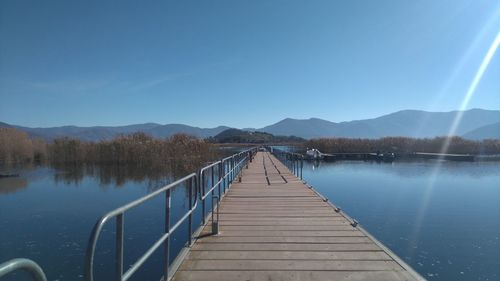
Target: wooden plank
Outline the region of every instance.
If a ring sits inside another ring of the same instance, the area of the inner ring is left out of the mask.
[[[287,220],[259,220],[253,219],[255,220],[223,220],[219,221],[220,226],[235,225],[246,225],[253,226],[257,225],[264,226],[273,226],[271,225],[280,226],[327,226],[350,225],[347,221],[343,220],[327,220],[329,221],[321,220],[297,220],[293,221]],[[211,226],[211,221],[209,221],[209,222]]]
[[[249,206],[249,207],[234,205],[224,205],[220,207],[220,211],[224,210],[241,211],[247,211],[248,213],[263,212],[268,212],[266,213],[272,212],[289,211],[312,212],[321,212],[336,213],[331,207],[329,208],[325,206],[306,207],[302,206]]]
[[[314,227],[303,225],[223,225],[223,231],[232,231],[236,230],[243,231],[301,231],[314,229],[314,231],[323,231],[327,230],[334,231],[356,231],[352,226],[347,224],[342,225],[315,225]]]
[[[308,260],[192,260],[186,259],[179,269],[182,270],[294,270],[325,271],[367,271],[371,270],[375,271],[380,270],[391,270],[398,271],[403,269],[400,265],[393,261],[366,261],[362,260],[358,261],[344,260],[340,261],[322,260],[316,260],[312,261]]]
[[[262,197],[257,199],[249,197],[250,198],[242,197],[243,196],[237,197],[231,197],[231,192],[229,192],[229,194],[224,198],[224,202],[243,202],[248,201],[252,202],[256,201],[265,203],[266,202],[272,202],[281,201],[282,203],[293,202],[309,202],[307,203],[316,202],[323,202],[323,199],[322,199],[318,197],[310,197],[302,198],[304,197],[291,198],[287,198],[285,202],[281,200],[278,198],[274,198]]]
[[[323,243],[327,244],[334,243],[373,243],[370,239],[366,237],[265,237],[249,237],[227,236],[218,237],[216,236],[206,236],[208,237],[203,237],[197,240],[197,243],[313,243],[318,244]]]
[[[292,207],[296,206],[301,207],[307,206],[314,207],[322,207],[324,208],[332,206],[327,203],[322,201],[311,200],[293,201],[286,199],[281,198],[277,198],[273,201],[265,201],[260,199],[262,198],[257,198],[251,201],[249,200],[242,201],[234,200],[230,197],[226,197],[228,201],[224,200],[222,206],[228,205],[229,206],[249,208],[258,207],[260,206],[265,207]]]
[[[384,260],[388,261],[393,260],[387,254],[382,251],[367,251],[329,252],[299,251],[191,251],[185,259],[198,260],[204,259],[225,260],[317,260],[321,261],[328,260],[362,260],[367,261],[371,260],[376,261]]]
[[[282,202],[277,202],[273,204],[273,202],[260,203],[258,202],[252,202],[244,203],[251,206],[245,207],[243,203],[233,202],[229,202],[221,205],[221,209],[227,206],[228,207],[248,209],[250,210],[257,209],[261,210],[270,209],[268,210],[283,208],[294,209],[292,208],[301,209],[308,209],[331,208],[331,206],[322,204],[323,203],[305,202],[301,203],[295,202],[290,202],[288,205]]]
[[[407,281],[414,280],[407,272],[399,271],[364,271],[360,272],[348,271],[297,271],[293,270],[287,271],[251,271],[247,270],[243,271],[199,271],[181,271],[174,277],[173,281],[185,280],[198,281],[246,281],[250,280],[255,281],[288,281],[290,280],[299,281],[349,280],[354,281],[364,280],[377,281]]]
[[[265,251],[313,251],[318,252],[323,251],[327,252],[334,251],[382,251],[379,247],[373,243],[359,243],[351,244],[347,243],[327,244],[301,243],[282,243],[278,244],[260,243],[195,243],[192,248],[192,251]]]
[[[292,216],[284,215],[255,215],[233,214],[220,214],[220,220],[258,220],[263,221],[267,220],[278,221],[303,221],[307,220],[314,221],[332,221],[337,220],[344,221],[346,220],[342,216],[334,215],[312,215],[304,214]]]
[[[260,217],[261,216],[275,216],[273,217],[280,216],[290,217],[297,216],[331,216],[340,217],[340,215],[336,213],[332,210],[306,210],[308,209],[300,210],[250,210],[244,211],[246,210],[237,209],[221,208],[218,214],[226,214],[250,216]]]
[[[239,208],[229,208],[221,208],[219,214],[232,214],[255,215],[291,215],[298,216],[304,214],[330,215],[337,216],[341,216],[335,212],[331,209],[312,209],[308,210],[293,208],[268,209],[267,210],[257,209],[247,209],[247,210]]]
[[[265,231],[259,230],[231,230],[221,229],[218,235],[220,237],[226,236],[249,237],[268,237],[272,236],[277,237],[366,237],[362,232],[356,230],[340,231],[323,231],[311,230],[289,231],[285,231],[269,230]],[[211,231],[207,231],[207,233],[211,233]]]
[[[296,198],[313,198],[316,196],[312,194],[304,194],[284,193],[266,193],[265,195],[260,192],[252,192],[254,193],[242,194],[231,194],[230,197],[235,198],[235,197],[254,198],[264,198],[264,197],[268,198],[273,197],[282,198],[282,200],[289,200],[284,198],[289,198],[291,198],[289,197]]]
[[[275,210],[284,209],[288,210],[292,209],[305,210],[314,210],[335,211],[328,205],[321,204],[310,202],[312,203],[301,203],[303,204],[298,203],[282,204],[278,204],[278,202],[267,202],[263,203],[253,202],[238,203],[234,202],[231,202],[226,204],[221,204],[221,209],[225,208],[229,208],[245,210],[250,210],[248,211],[257,210]]]

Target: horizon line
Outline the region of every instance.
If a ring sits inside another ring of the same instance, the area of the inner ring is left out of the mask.
[[[33,129],[46,129],[50,128],[73,127],[83,128],[100,127],[124,127],[138,125],[146,125],[148,124],[161,126],[174,125],[180,125],[203,129],[214,129],[220,127],[225,127],[239,129],[261,129],[256,127],[235,127],[222,124],[214,126],[205,126],[191,125],[188,123],[181,123],[177,122],[169,123],[159,123],[152,121],[132,123],[125,124],[109,125],[77,125],[73,124],[42,126],[29,126],[11,123],[4,121],[0,120],[0,124],[1,123],[11,126],[17,127],[21,127]],[[375,119],[381,117],[406,111],[416,111],[428,113],[445,113],[466,112],[475,110],[492,111],[500,111],[500,109],[472,108],[464,110],[459,109],[446,111],[434,111],[415,109],[404,109],[373,117],[369,118],[360,119],[356,119],[341,121],[333,121],[326,119],[317,117],[301,118],[285,117],[278,120],[268,125],[263,126],[262,128],[281,122],[288,119],[299,121],[304,121],[309,120],[316,119],[333,123],[342,123],[359,121]]]

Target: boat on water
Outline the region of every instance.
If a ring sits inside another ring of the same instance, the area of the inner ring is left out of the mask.
[[[306,153],[306,159],[309,160],[319,161],[320,160],[326,161],[345,160],[365,160],[363,161],[371,160],[379,162],[393,162],[397,156],[393,153],[389,152],[383,153],[379,152],[373,153],[343,153],[331,154],[323,153],[317,149],[313,148],[311,149],[307,148]]]
[[[307,148],[306,153],[306,159],[313,160],[318,160],[331,161],[335,160],[335,155],[324,153],[321,152],[317,149],[313,148],[311,149]]]
[[[307,149],[306,152],[306,156],[310,159],[319,160],[323,159],[323,155],[318,149],[314,149],[315,148],[311,149]]]
[[[390,152],[384,153],[376,152],[378,153],[369,153],[370,156],[369,160],[374,160],[378,162],[393,162],[395,159],[395,154]]]

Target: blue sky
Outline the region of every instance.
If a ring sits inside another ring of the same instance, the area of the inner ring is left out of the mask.
[[[418,109],[434,111],[450,111],[459,107],[482,60],[500,30],[500,2],[496,0],[356,0],[294,1],[290,0],[138,1],[38,1],[6,0],[0,2],[0,121],[26,126],[91,125],[119,125],[148,122],[167,123],[182,123],[204,127],[223,125],[238,127],[262,127],[287,117],[298,118],[316,117],[334,121],[341,121],[369,118],[404,109]],[[500,54],[495,54],[467,108],[500,109]]]

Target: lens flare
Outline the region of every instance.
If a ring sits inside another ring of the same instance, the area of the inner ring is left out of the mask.
[[[486,37],[488,32],[493,29],[493,31],[498,24],[498,19],[500,16],[500,5],[495,14],[488,20],[469,46],[453,68],[452,72],[446,80],[441,88],[435,96],[435,97],[431,102],[428,107],[430,111],[435,111],[438,106],[443,100],[446,95],[449,91],[451,87],[463,71],[466,66],[467,62],[469,61],[481,44],[481,41]],[[415,136],[419,136],[421,131],[426,127],[426,124],[431,121],[429,116],[421,120],[415,131]]]
[[[488,50],[465,95],[461,103],[461,105],[451,125],[446,138],[441,148],[440,153],[442,154],[447,153],[452,140],[455,135],[462,120],[464,112],[467,108],[471,100],[482,77],[500,45],[500,31]],[[422,205],[419,212],[414,226],[414,230],[410,238],[411,243],[416,243],[421,227],[423,218],[425,217],[425,213],[431,196],[431,192],[434,187],[436,181],[442,165],[441,158],[437,163],[430,176],[428,185],[426,187],[422,201]],[[416,245],[411,245],[412,249],[410,249],[411,253],[416,247]]]
[[[440,152],[444,153],[448,150],[450,143],[450,137],[454,136],[462,119],[464,110],[466,109],[480,81],[500,44],[500,31],[493,43],[489,49],[478,70],[461,104],[459,111],[456,116],[449,131],[447,140],[443,146]]]

